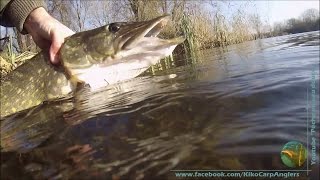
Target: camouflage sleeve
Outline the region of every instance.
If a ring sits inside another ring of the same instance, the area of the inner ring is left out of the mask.
[[[39,7],[45,7],[45,5],[44,0],[0,0],[0,25],[10,27],[16,27],[21,33],[26,34],[26,33],[23,28],[24,23],[28,15],[35,9]]]

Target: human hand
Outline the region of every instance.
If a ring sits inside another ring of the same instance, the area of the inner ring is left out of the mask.
[[[32,37],[34,41],[41,49],[45,49],[49,51],[50,60],[52,64],[56,65],[60,63],[59,50],[63,43],[65,38],[75,33],[74,32],[54,18],[48,14],[44,8],[40,7],[31,12],[24,23],[24,27],[26,30]]]

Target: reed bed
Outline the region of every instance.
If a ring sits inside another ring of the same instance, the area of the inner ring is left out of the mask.
[[[141,21],[150,19],[165,14],[171,14],[171,20],[161,33],[160,36],[164,38],[171,38],[183,34],[187,40],[181,45],[177,46],[173,55],[165,59],[165,62],[160,62],[166,66],[161,68],[167,68],[174,63],[173,57],[178,56],[191,57],[192,61],[195,59],[199,50],[230,45],[231,44],[240,43],[245,41],[254,39],[255,37],[252,32],[252,25],[248,16],[240,10],[231,16],[233,18],[226,18],[225,15],[218,10],[208,11],[204,10],[201,3],[192,3],[192,1],[138,1],[131,0],[129,4],[134,5],[135,9],[127,4],[120,4],[125,2],[123,1],[118,1],[122,8],[131,9],[132,14],[127,15],[127,21]],[[26,59],[30,58],[33,54],[29,52],[18,54],[13,51],[11,38],[9,45],[1,55],[1,72],[9,72]],[[117,12],[110,12],[110,17],[117,17]],[[90,16],[90,8],[88,7],[86,16]],[[112,18],[109,22],[113,22]],[[217,4],[223,4],[222,2]],[[85,18],[90,19],[90,17]]]

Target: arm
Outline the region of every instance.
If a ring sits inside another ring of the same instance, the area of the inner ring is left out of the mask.
[[[26,34],[27,32],[23,29],[23,25],[26,19],[31,12],[37,8],[41,7],[45,7],[45,4],[43,0],[1,0],[0,5],[0,25],[11,27],[16,26],[20,33]]]
[[[64,37],[65,38],[75,33],[67,27],[62,24],[57,20],[48,14],[44,7],[44,0],[11,0],[8,4],[2,3],[6,1],[1,0],[1,9],[0,15],[1,25],[11,26],[15,26],[20,32],[24,34],[29,33],[32,37],[35,42],[40,48],[45,50],[49,50],[49,54],[50,58],[52,64],[58,64],[60,61],[58,54],[60,48],[64,41]]]

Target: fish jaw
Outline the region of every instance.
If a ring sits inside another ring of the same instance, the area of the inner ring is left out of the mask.
[[[79,74],[78,78],[90,85],[91,89],[95,90],[105,86],[113,84],[130,79],[136,77],[140,74],[146,70],[151,66],[156,64],[163,58],[170,56],[177,45],[176,43],[170,44],[164,44],[161,46],[152,46],[149,44],[158,44],[156,38],[154,42],[148,41],[149,45],[143,46],[137,46],[137,48],[134,48],[127,51],[121,51],[115,58],[118,63],[109,65],[100,64],[96,64],[85,70],[85,72],[76,72]],[[185,39],[176,39],[182,41]]]
[[[171,55],[175,47],[184,41],[184,37],[180,37],[169,39],[161,39],[156,37],[168,21],[168,16],[163,16],[148,21],[129,23],[112,23],[112,26],[119,26],[119,32],[110,32],[110,28],[111,24],[89,31],[88,31],[70,38],[69,42],[67,41],[62,48],[62,59],[65,70],[70,78],[79,82],[89,84],[91,88],[97,88],[133,78],[140,74],[151,66],[159,62],[159,60],[167,56]],[[81,43],[81,47],[77,45]]]

